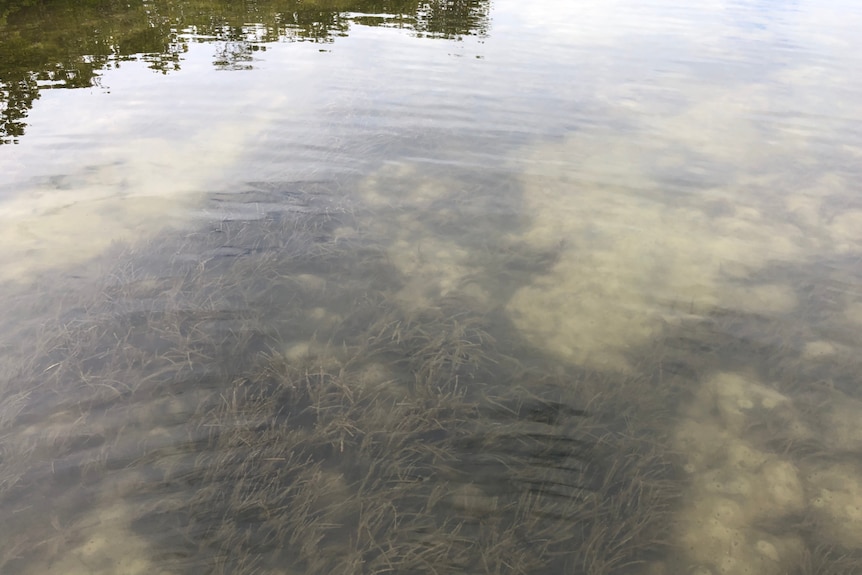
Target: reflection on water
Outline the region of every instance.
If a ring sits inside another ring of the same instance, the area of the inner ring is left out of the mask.
[[[862,571],[862,398],[859,387],[862,308],[860,164],[858,55],[851,48],[862,13],[844,6],[622,3],[499,3],[386,4],[254,3],[41,4],[5,8],[2,62],[4,137],[18,143],[0,148],[2,346],[0,403],[0,571],[15,574],[571,573],[712,574],[856,573]]]
[[[222,70],[252,69],[256,52],[266,50],[267,44],[288,41],[333,42],[335,37],[348,35],[352,25],[393,27],[410,30],[420,37],[450,38],[487,33],[488,0],[457,0],[422,2],[415,0],[396,0],[392,2],[366,1],[271,0],[249,4],[224,1],[181,2],[166,1],[127,4],[108,2],[81,3],[70,1],[33,5],[28,2],[14,2],[9,6],[0,6],[0,52],[5,56],[0,62],[0,91],[4,105],[0,110],[0,144],[15,141],[25,133],[27,115],[42,90],[56,88],[106,87],[102,81],[102,70],[121,66],[122,62],[143,61],[153,70],[164,73],[180,71],[183,66],[183,57],[192,42],[205,42],[214,45],[213,65]]]

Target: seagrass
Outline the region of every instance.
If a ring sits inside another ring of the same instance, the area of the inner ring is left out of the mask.
[[[557,363],[526,346],[500,316],[465,292],[454,290],[418,308],[407,308],[396,294],[400,281],[379,244],[337,238],[333,230],[352,216],[328,214],[319,218],[272,217],[258,222],[226,222],[172,242],[134,247],[138,265],[121,264],[96,293],[70,296],[55,317],[38,329],[34,354],[23,354],[15,369],[20,387],[4,406],[2,425],[26,438],[10,443],[4,462],[0,497],[59,501],[55,496],[70,486],[114,490],[135,509],[130,527],[148,541],[160,566],[176,573],[462,574],[623,573],[639,562],[658,559],[665,548],[680,481],[674,459],[653,437],[656,414],[671,409],[652,376],[620,376]],[[72,543],[63,532],[81,508],[57,502],[59,530],[35,515],[30,529],[61,551]],[[8,572],[49,544],[8,539],[2,550]],[[511,255],[510,269],[522,272],[524,253],[495,251],[493,266]],[[57,422],[28,436],[22,431],[41,421]],[[650,405],[632,405],[631,397],[649,397]],[[168,253],[169,269],[158,269]]]

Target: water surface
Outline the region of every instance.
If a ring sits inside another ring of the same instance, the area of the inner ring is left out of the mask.
[[[18,574],[569,573],[708,574],[854,573],[862,569],[862,399],[859,385],[862,312],[861,79],[856,36],[862,11],[846,2],[540,2],[266,2],[16,3],[0,8],[0,297],[2,313],[0,401],[0,570]]]

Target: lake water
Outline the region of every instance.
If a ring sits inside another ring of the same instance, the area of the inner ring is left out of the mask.
[[[862,574],[862,74],[862,8],[847,0],[804,1],[594,2],[479,0],[364,2],[310,0],[74,2],[0,2],[0,573],[25,575],[586,574],[701,575]]]

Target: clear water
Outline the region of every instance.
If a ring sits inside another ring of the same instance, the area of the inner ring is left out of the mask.
[[[0,346],[0,573],[44,575],[425,573],[758,574],[862,572],[862,214],[862,55],[857,48],[862,11],[851,2],[513,2],[155,2],[0,4]]]

